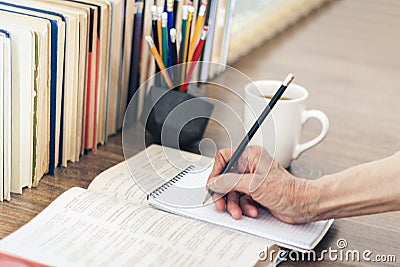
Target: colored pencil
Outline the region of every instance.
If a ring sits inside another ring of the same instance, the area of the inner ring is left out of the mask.
[[[199,59],[203,48],[204,47],[204,43],[207,36],[208,30],[208,26],[204,26],[204,29],[201,36],[198,44],[195,50],[193,57],[193,61],[190,62],[190,67],[183,85],[181,89],[181,92],[186,92],[194,70],[197,62],[198,62]]]
[[[205,15],[205,13],[207,6],[207,2],[203,1],[199,10],[199,11],[196,23],[195,32],[194,30],[193,36],[190,43],[188,54],[188,58],[187,62],[191,62],[195,48],[199,38],[200,33],[202,28]]]
[[[165,66],[168,66],[168,37],[167,20],[168,20],[167,16],[168,16],[166,12],[163,12],[162,15],[162,56],[163,62]]]
[[[169,75],[161,58],[161,57],[158,52],[156,47],[155,47],[153,39],[152,40],[151,36],[146,36],[145,39],[149,46],[152,54],[161,71],[161,75],[162,74],[169,89],[171,89],[173,88],[173,84],[171,79]]]
[[[171,75],[173,80],[177,82],[180,81],[179,71],[178,70],[179,66],[177,66],[177,47],[176,42],[177,44],[176,35],[176,29],[174,28],[173,27],[170,31],[171,45],[170,49],[172,53],[172,68],[170,68],[170,75]]]
[[[179,63],[183,63],[183,57],[185,48],[183,47],[186,45],[184,45],[186,38],[186,30],[188,14],[188,6],[186,5],[185,4],[182,8],[182,17],[181,36],[181,43],[180,48],[178,61]]]
[[[172,60],[172,65],[176,65],[177,63],[177,48],[176,41],[177,43],[176,36],[176,29],[174,28],[173,27],[170,31],[171,44]]]
[[[181,63],[188,63],[187,62],[187,57],[189,42],[190,38],[191,26],[192,18],[193,20],[194,7],[193,7],[191,2],[189,2],[188,9],[188,16],[187,23],[185,29],[185,40],[184,45],[182,49],[183,53],[182,55],[182,59]],[[187,67],[186,64],[185,64],[181,66],[181,82],[183,83],[185,79]]]
[[[161,48],[157,46],[160,44],[159,43],[158,38],[157,19],[157,6],[153,5],[151,8],[152,16],[152,29],[153,39],[158,50]],[[160,71],[159,70],[157,64],[156,67],[156,72]]]
[[[162,55],[162,19],[163,7],[159,6],[157,8],[157,24],[158,42],[158,49],[160,52],[161,57]]]
[[[174,0],[173,11],[173,28],[176,28],[177,18],[178,11],[179,5],[180,0]]]
[[[170,49],[172,45],[170,35],[170,30],[174,27],[173,24],[173,8],[174,0],[167,0],[167,21],[168,19],[167,23],[168,31],[167,29],[168,37],[168,46]],[[172,51],[173,50],[169,49],[168,60],[168,67],[171,67],[172,65]]]
[[[191,25],[193,17],[194,12],[194,8],[191,4],[191,2],[189,2],[188,11],[188,15],[187,24],[185,28],[185,41],[184,45],[183,58],[182,63],[186,63],[187,61],[187,56],[189,43],[190,37]]]

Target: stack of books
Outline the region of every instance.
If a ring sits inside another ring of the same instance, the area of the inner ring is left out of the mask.
[[[107,143],[107,137],[116,133],[122,128],[125,111],[131,98],[142,84],[158,70],[145,38],[149,36],[154,37],[155,15],[166,13],[176,32],[174,48],[177,52],[177,58],[182,58],[183,37],[193,41],[187,43],[187,56],[191,57],[197,42],[202,42],[197,28],[207,29],[207,38],[203,38],[201,53],[195,60],[200,62],[195,69],[188,71],[193,81],[207,81],[225,70],[224,64],[231,62],[250,51],[253,47],[277,33],[326,0],[271,0],[267,1],[221,0],[196,1],[180,0],[157,0],[153,1],[111,0],[0,0],[0,117],[3,122],[0,127],[0,200],[10,200],[10,192],[22,193],[22,188],[36,186],[45,174],[53,175],[57,166],[67,167],[67,163],[79,161],[81,155],[96,150],[97,146]],[[185,20],[184,6],[190,7],[191,27],[183,24]],[[145,94],[141,89],[137,108],[139,118]],[[171,62],[171,50],[164,61]],[[216,64],[201,64],[201,61],[220,63]],[[199,17],[202,21],[197,23]]]
[[[22,188],[36,186],[41,178],[46,174],[53,174],[58,165],[66,167],[68,162],[77,162],[82,154],[96,150],[97,146],[107,143],[107,137],[122,129],[124,114],[131,96],[136,92],[137,88],[155,72],[155,64],[144,37],[152,34],[152,6],[161,7],[163,11],[167,11],[167,1],[100,0],[0,0],[0,115],[2,122],[0,126],[0,200],[10,200],[10,192],[22,193]],[[197,0],[190,3],[186,1],[174,1],[176,21],[181,21],[182,17],[181,11],[183,5],[192,5],[194,9],[193,28],[202,2]],[[208,26],[214,37],[220,39],[221,29],[228,29],[229,25],[221,23],[210,25],[210,19],[207,15],[202,24]],[[223,13],[233,5],[233,1],[209,1],[207,5],[215,7],[212,14]],[[212,51],[217,44],[212,43],[203,49],[205,54],[212,55]],[[206,10],[211,15],[211,9]]]

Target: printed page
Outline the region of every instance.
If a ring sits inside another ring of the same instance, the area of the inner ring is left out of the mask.
[[[110,196],[118,200],[126,200],[132,203],[146,205],[147,201],[146,199],[147,195],[145,191],[140,188],[134,180],[131,174],[128,169],[126,161],[123,161],[98,175],[91,183],[88,188],[89,191],[94,192],[101,194]]]
[[[157,266],[161,264],[165,266],[237,266],[252,265],[257,262],[258,255],[267,243],[263,240],[244,235],[197,221],[167,213],[148,207],[137,205],[124,201],[120,201],[79,188],[72,188],[63,194],[33,220],[11,235],[0,241],[0,251],[53,266],[133,266]]]

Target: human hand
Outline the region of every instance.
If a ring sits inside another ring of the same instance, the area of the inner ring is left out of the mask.
[[[243,214],[254,218],[258,216],[258,211],[257,206],[260,205],[268,210],[277,218],[288,223],[301,223],[312,220],[313,216],[311,211],[313,207],[313,201],[311,181],[298,178],[292,175],[271,158],[267,151],[260,146],[250,146],[245,149],[232,172],[220,175],[220,173],[231,157],[234,151],[233,149],[224,149],[219,151],[216,156],[214,166],[207,183],[208,188],[215,192],[213,199],[217,210],[222,211],[227,210],[234,219],[240,219]]]

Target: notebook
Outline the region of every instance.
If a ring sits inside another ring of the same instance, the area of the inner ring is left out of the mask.
[[[320,241],[328,230],[334,220],[328,220],[298,225],[287,224],[275,218],[267,211],[263,209],[259,209],[259,215],[256,219],[244,216],[239,220],[234,220],[227,212],[218,212],[212,204],[202,204],[206,193],[205,185],[208,177],[212,169],[211,163],[208,167],[201,167],[194,165],[190,165],[173,178],[149,194],[148,200],[151,205],[157,208],[176,214],[204,221],[243,232],[274,241],[279,245],[284,247],[301,251],[305,251],[313,249]]]

